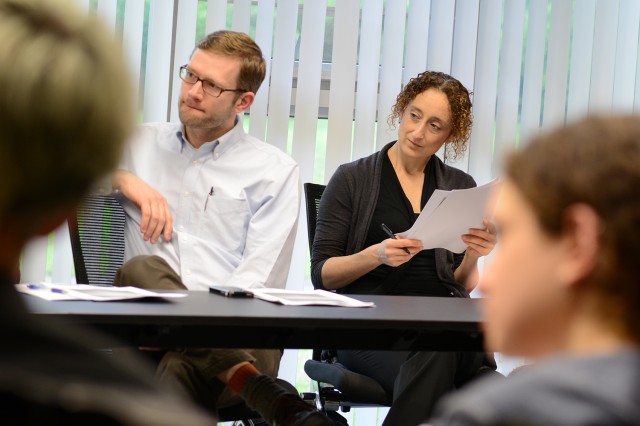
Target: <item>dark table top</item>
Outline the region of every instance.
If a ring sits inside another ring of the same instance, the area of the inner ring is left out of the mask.
[[[23,296],[29,310],[36,315],[61,321],[92,326],[102,330],[129,344],[145,346],[190,347],[307,348],[414,350],[483,350],[478,299],[442,298],[362,295],[355,298],[376,303],[374,308],[352,308],[309,306],[300,307],[284,306],[256,299],[233,299],[204,292],[188,292],[188,296],[182,299],[115,302],[60,301],[50,302],[31,296]]]

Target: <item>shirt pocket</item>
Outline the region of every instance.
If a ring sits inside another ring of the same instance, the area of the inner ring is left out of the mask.
[[[240,257],[244,249],[250,217],[251,217],[248,205],[247,200],[234,198],[223,195],[212,195],[207,201],[206,205],[198,225],[198,237],[207,241],[207,243],[226,252],[230,252]]]

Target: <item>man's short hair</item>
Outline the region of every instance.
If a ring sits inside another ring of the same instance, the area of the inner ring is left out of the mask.
[[[266,65],[260,48],[251,37],[244,33],[231,31],[222,30],[210,34],[206,36],[197,44],[197,49],[206,50],[226,56],[240,58],[242,62],[237,84],[237,88],[246,91],[256,93],[264,80],[266,73]]]
[[[0,0],[0,125],[0,219],[20,218],[31,222],[44,220],[53,212],[71,207],[89,188],[96,179],[107,174],[117,165],[124,142],[133,126],[133,107],[129,80],[113,37],[95,18],[81,14],[68,3],[54,0]]]
[[[533,209],[543,230],[552,237],[560,235],[565,231],[564,211],[573,204],[586,204],[596,212],[600,219],[602,227],[597,265],[581,287],[597,296],[600,317],[628,336],[640,342],[640,263],[637,256],[640,251],[640,145],[640,118],[636,116],[623,117],[591,117],[571,124],[547,134],[540,135],[522,150],[509,158],[507,165],[507,175],[517,186]]]

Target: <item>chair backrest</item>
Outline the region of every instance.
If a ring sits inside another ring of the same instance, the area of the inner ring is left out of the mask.
[[[121,205],[110,195],[91,195],[86,198],[68,220],[77,283],[111,285],[117,271],[124,262],[124,237],[125,215]]]
[[[304,189],[307,213],[307,218],[308,238],[310,253],[312,248],[314,238],[319,207],[322,194],[325,188],[325,185],[310,183],[304,183]]]

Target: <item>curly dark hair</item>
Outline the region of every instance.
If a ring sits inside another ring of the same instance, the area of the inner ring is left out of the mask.
[[[425,71],[410,80],[397,97],[388,120],[389,125],[394,128],[397,121],[401,120],[402,115],[409,104],[416,96],[432,88],[439,90],[447,96],[451,110],[452,120],[452,139],[447,143],[452,149],[445,146],[445,157],[448,161],[460,158],[466,150],[473,122],[471,97],[472,93],[464,87],[460,81],[445,73],[433,71]]]

